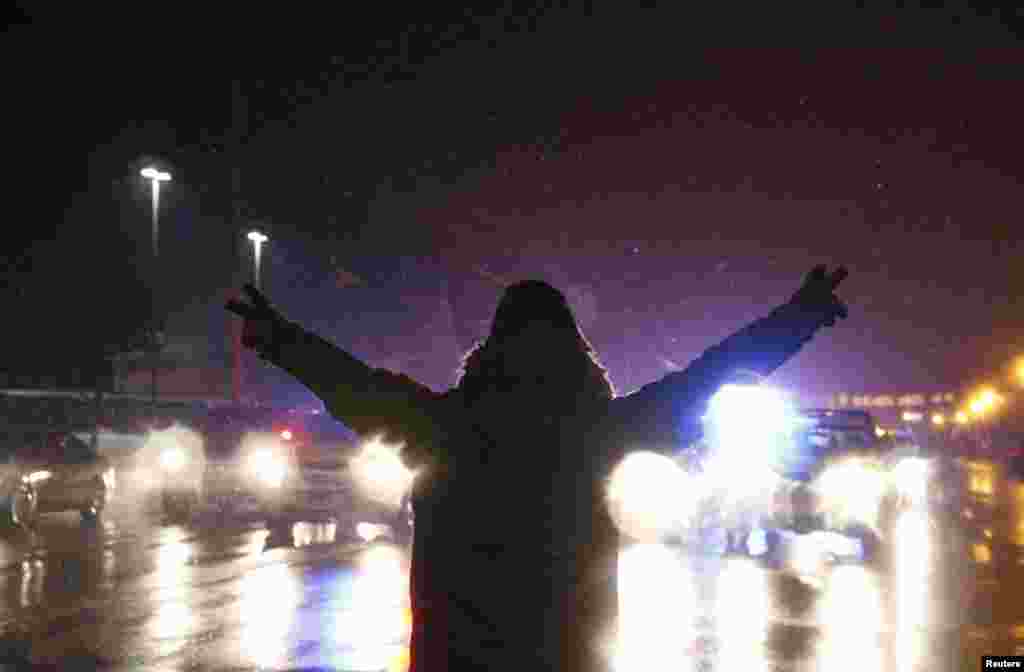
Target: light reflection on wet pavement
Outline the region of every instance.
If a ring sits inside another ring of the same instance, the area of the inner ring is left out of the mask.
[[[24,646],[37,669],[186,670],[328,669],[339,670],[402,670],[408,662],[407,556],[393,546],[354,544],[332,523],[298,523],[269,533],[262,524],[223,520],[176,526],[116,508],[94,529],[67,515],[45,516],[33,536],[9,533],[0,540],[0,618],[8,646]],[[925,513],[907,512],[897,519],[883,559],[869,565],[847,564],[828,567],[817,577],[799,578],[743,558],[687,554],[677,548],[658,545],[631,545],[621,555],[622,620],[617,641],[605,644],[617,672],[656,670],[975,670],[982,653],[1020,654],[1024,647],[1024,610],[1015,596],[1020,584],[1019,530],[1023,528],[1019,514],[954,535]]]

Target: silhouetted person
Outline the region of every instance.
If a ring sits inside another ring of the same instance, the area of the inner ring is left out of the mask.
[[[846,274],[843,268],[829,276],[823,266],[814,269],[790,301],[708,351],[682,372],[672,373],[628,396],[617,398],[562,294],[546,283],[531,280],[508,287],[499,303],[488,338],[467,356],[459,385],[440,395],[401,374],[371,368],[348,353],[280,316],[258,292],[247,286],[252,305],[230,302],[228,308],[246,319],[243,342],[308,386],[339,420],[363,435],[383,434],[386,440],[404,443],[403,456],[409,466],[420,470],[414,497],[415,524],[411,582],[413,611],[412,672],[507,669],[593,672],[606,669],[617,608],[616,571],[619,536],[606,507],[604,479],[628,450],[673,450],[698,436],[699,420],[711,395],[738,369],[768,375],[797,352],[816,331],[847,315],[833,291]]]

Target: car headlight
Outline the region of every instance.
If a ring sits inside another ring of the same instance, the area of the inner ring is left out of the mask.
[[[413,481],[414,475],[403,463],[399,455],[400,447],[386,445],[375,439],[364,444],[362,451],[351,463],[353,474],[358,484],[371,498],[387,501],[397,500],[407,491]]]
[[[850,460],[830,466],[822,473],[815,484],[817,490],[828,508],[844,513],[850,518],[869,525],[876,525],[879,508],[884,490],[883,476],[878,470],[861,460]]]
[[[253,474],[265,485],[272,487],[279,487],[282,483],[284,479],[286,471],[286,466],[284,460],[274,454],[269,450],[261,450],[252,454],[249,459],[249,467]]]
[[[698,483],[669,457],[652,452],[637,451],[629,454],[614,468],[608,483],[606,497],[613,520],[622,531],[633,539],[646,540],[655,539],[687,523],[696,514],[699,491]]]
[[[183,450],[178,447],[171,447],[163,450],[160,455],[160,462],[162,467],[166,470],[172,472],[180,471],[185,466],[185,455]]]

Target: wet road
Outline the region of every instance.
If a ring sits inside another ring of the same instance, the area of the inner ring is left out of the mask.
[[[189,670],[400,670],[407,662],[406,558],[392,546],[365,547],[329,523],[298,523],[271,536],[262,523],[204,517],[187,525],[173,525],[122,501],[95,527],[83,526],[75,515],[44,516],[34,534],[8,533],[0,539],[0,620],[7,654],[27,657],[32,669]],[[658,669],[713,670],[977,670],[981,654],[1024,654],[1024,604],[1019,597],[1024,578],[1020,548],[1024,530],[1016,501],[1024,501],[1019,484],[1006,484],[1000,507],[975,506],[972,521],[956,533],[925,511],[902,514],[883,558],[867,566],[854,564],[809,569],[802,578],[739,558],[689,554],[661,545],[631,546],[621,556],[622,622],[618,640],[604,644],[620,672]]]

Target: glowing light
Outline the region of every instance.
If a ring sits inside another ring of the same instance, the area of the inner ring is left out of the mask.
[[[911,411],[904,411],[902,415],[903,422],[920,422],[923,418],[923,414],[919,412]]]
[[[411,631],[411,616],[408,587],[408,570],[405,556],[400,549],[389,546],[376,546],[357,556],[350,594],[346,600],[347,608],[338,613],[334,626],[334,642],[347,652],[343,660],[333,661],[336,666],[343,669],[363,670],[402,669],[407,663],[407,649]]]
[[[693,479],[672,459],[654,452],[638,451],[627,455],[614,470],[609,481],[606,497],[612,518],[623,533],[636,540],[656,541],[670,531],[685,525],[690,516],[695,512],[697,494]]]
[[[721,641],[717,668],[723,670],[746,669],[763,669],[765,665],[764,643],[767,637],[768,620],[772,609],[766,574],[761,568],[748,559],[730,558],[724,565],[718,578],[715,620]],[[665,666],[661,669],[674,667]]]
[[[397,505],[412,483],[415,476],[414,472],[405,467],[400,457],[401,446],[389,446],[375,438],[363,444],[362,451],[351,461],[352,472],[359,487],[372,499],[385,503]]]
[[[983,415],[993,410],[1003,399],[996,391],[990,388],[986,388],[981,390],[969,404],[969,408],[972,413],[977,416]]]
[[[253,472],[264,484],[272,487],[276,487],[280,486],[284,479],[286,468],[285,462],[280,458],[268,450],[261,450],[252,454],[249,459],[250,467]]]
[[[185,456],[183,451],[179,448],[168,448],[161,453],[160,458],[161,466],[168,471],[179,471],[185,465]]]
[[[892,479],[895,487],[899,493],[917,503],[926,501],[931,465],[929,461],[919,457],[908,457],[900,460],[892,470]]]
[[[153,167],[146,167],[139,172],[145,178],[152,181],[160,182],[169,181],[172,179],[170,173],[161,171]]]
[[[261,666],[276,667],[284,665],[288,661],[289,649],[289,634],[303,596],[302,587],[294,569],[286,565],[269,565],[244,574],[241,580],[238,608],[241,623],[240,652],[245,662]]]
[[[879,509],[885,488],[885,480],[882,472],[869,460],[851,459],[831,466],[822,473],[815,483],[815,488],[820,494],[827,510],[836,512],[839,516],[852,521],[857,521],[877,528]]]
[[[877,577],[864,567],[856,565],[841,565],[832,569],[827,587],[820,601],[819,614],[823,632],[819,645],[819,668],[840,672],[853,672],[863,669],[878,670],[883,669],[884,651],[879,635],[884,631],[882,587]]]
[[[932,424],[937,426],[941,426],[945,424],[945,417],[940,413],[934,413],[931,418]]]
[[[879,426],[875,426],[875,434],[877,438],[883,438],[885,437],[887,433],[885,429]]]
[[[258,231],[252,231],[247,234],[247,239],[253,242],[258,246],[263,243],[270,239],[264,234]]]
[[[290,430],[284,429],[280,434],[281,438],[287,441],[293,440],[293,434]]]
[[[773,453],[781,437],[791,432],[798,420],[797,415],[779,390],[759,385],[731,385],[723,385],[709,402],[708,413],[705,419],[708,423],[708,435],[713,445],[712,457],[708,461],[704,479],[709,487],[718,490],[733,503],[762,496],[777,486],[779,477],[772,468]]]
[[[655,669],[675,669],[686,656],[694,634],[696,599],[692,577],[688,575],[676,552],[661,544],[639,544],[628,547],[618,555],[619,626],[608,648],[615,672],[638,672]]]
[[[35,484],[47,480],[52,477],[52,472],[44,470],[39,471],[35,471],[29,474],[26,478],[30,483]]]
[[[969,423],[969,416],[966,412],[962,411],[957,411],[954,417],[954,422],[961,425]]]

